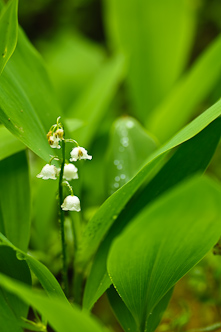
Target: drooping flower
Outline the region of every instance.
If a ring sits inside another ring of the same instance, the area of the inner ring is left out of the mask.
[[[41,178],[45,180],[50,179],[56,180],[57,177],[56,177],[58,174],[58,170],[54,165],[46,164],[42,169],[40,173],[36,176],[39,178]]]
[[[60,149],[61,147],[59,144],[59,143],[61,140],[57,135],[53,134],[52,136],[49,136],[48,141],[49,145],[50,143],[51,148],[55,148]]]
[[[64,134],[64,130],[61,128],[60,128],[56,130],[55,135],[57,137],[60,139],[62,139]]]
[[[77,174],[78,170],[77,167],[74,167],[76,166],[70,163],[69,164],[65,164],[64,169],[64,173],[63,177],[67,180],[69,181],[73,179],[78,179],[78,172]]]
[[[70,154],[71,154],[70,162],[71,161],[75,161],[83,159],[86,159],[91,160],[92,158],[92,156],[88,155],[87,150],[82,147],[76,147],[74,148],[73,148]]]
[[[64,200],[63,204],[61,206],[62,210],[67,211],[74,211],[79,212],[81,209],[80,205],[80,201],[78,197],[73,195],[68,195],[70,196],[67,196]]]

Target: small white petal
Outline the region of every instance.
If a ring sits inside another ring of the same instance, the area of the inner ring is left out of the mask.
[[[78,170],[77,167],[74,167],[76,166],[70,163],[69,164],[65,164],[64,169],[64,178],[69,181],[73,179],[78,179],[78,172],[77,174]]]
[[[67,211],[74,211],[79,212],[81,209],[80,205],[80,201],[78,197],[73,195],[68,195],[70,196],[67,196],[64,200],[63,204],[61,206],[62,210]]]
[[[72,149],[71,154],[70,152],[71,156],[70,161],[75,161],[83,159],[86,159],[91,160],[92,158],[92,156],[88,155],[87,150],[82,147],[74,147],[76,148]]]
[[[58,173],[58,169],[53,165],[46,164],[42,169],[40,173],[36,176],[39,178],[41,178],[45,180],[50,179],[56,180],[56,177]]]
[[[59,144],[59,143],[61,140],[59,137],[54,134],[52,135],[54,136],[50,136],[49,139],[50,144],[51,148],[55,148],[60,149],[61,147]]]

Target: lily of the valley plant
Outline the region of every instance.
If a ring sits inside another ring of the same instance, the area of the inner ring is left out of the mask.
[[[59,205],[60,203],[59,215],[61,231],[62,250],[63,266],[63,285],[66,295],[68,291],[67,270],[67,265],[65,244],[64,221],[64,211],[74,211],[78,212],[81,211],[80,202],[79,198],[74,194],[72,187],[68,181],[78,179],[78,169],[73,163],[69,163],[69,161],[65,160],[65,143],[73,143],[78,146],[75,146],[70,153],[70,162],[75,162],[82,159],[86,159],[91,160],[92,156],[88,154],[86,149],[79,146],[78,142],[72,139],[65,139],[65,133],[64,128],[60,121],[60,117],[57,118],[57,123],[52,126],[47,134],[48,142],[51,148],[56,149],[62,149],[62,159],[57,156],[52,156],[49,162],[43,167],[41,171],[36,177],[46,180],[50,179],[55,180],[59,177]],[[63,186],[67,186],[70,191],[70,195],[66,196],[63,200]],[[54,161],[61,163],[59,168],[52,164],[53,160]]]

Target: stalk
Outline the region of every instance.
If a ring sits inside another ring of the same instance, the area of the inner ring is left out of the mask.
[[[73,288],[73,292],[74,302],[77,304],[82,305],[82,301],[83,283],[84,279],[83,277],[83,273],[82,269],[79,269],[79,267],[77,263],[77,255],[81,238],[81,225],[79,216],[75,216],[77,217],[73,221],[73,217],[72,220],[72,226],[74,241],[74,269]]]
[[[67,268],[67,264],[66,245],[65,240],[64,221],[64,212],[61,208],[61,206],[63,202],[63,184],[62,186],[65,161],[65,141],[63,138],[62,143],[62,161],[60,173],[59,182],[59,205],[60,203],[59,212],[60,227],[61,235],[62,255],[62,284],[64,292],[67,297],[68,294],[68,287]]]

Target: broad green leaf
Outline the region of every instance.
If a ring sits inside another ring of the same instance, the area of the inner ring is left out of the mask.
[[[124,57],[121,55],[117,55],[104,63],[98,73],[93,80],[79,98],[77,102],[74,103],[73,107],[70,107],[68,114],[83,121],[87,118],[85,126],[78,131],[75,132],[75,136],[81,145],[88,147],[100,125],[101,121],[104,116],[111,101],[123,77],[124,65]]]
[[[71,306],[57,298],[49,298],[40,292],[34,291],[20,283],[14,281],[6,276],[0,275],[0,283],[2,287],[20,297],[24,301],[38,310],[48,321],[52,327],[56,332],[96,332],[109,331],[103,327],[94,319],[82,311],[77,307],[73,305]]]
[[[137,331],[137,326],[135,321],[132,315],[120,297],[115,289],[112,284],[112,286],[107,290],[107,295],[113,311],[118,320],[122,327],[125,332],[133,331]]]
[[[0,77],[0,120],[8,130],[39,156],[47,161],[50,159],[49,155],[55,153],[50,147],[47,141],[46,135],[50,127],[55,123],[58,116],[62,114],[58,107],[54,93],[52,90],[44,65],[41,58],[37,52],[29,42],[22,31],[19,30],[17,47],[14,53]]]
[[[31,285],[31,278],[30,271],[26,262],[19,260],[16,256],[16,252],[11,248],[7,246],[1,245],[0,248],[0,273],[4,273],[4,274],[29,285]],[[2,294],[5,295],[6,300],[7,298],[8,305],[12,310],[17,318],[26,317],[28,312],[28,306],[22,302],[17,297],[17,296],[5,294],[3,290]]]
[[[25,251],[27,250],[30,234],[30,192],[29,175],[27,159],[25,151],[21,151],[1,161],[0,162],[0,206],[4,226],[3,230],[6,237],[11,241],[19,248]]]
[[[218,240],[221,229],[221,191],[219,187],[209,179],[200,177],[196,177],[182,184],[153,203],[151,206],[144,209],[114,242],[111,248],[108,261],[108,271],[115,287],[135,319],[140,331],[148,331],[147,321],[156,306],[162,298],[176,282],[192,268],[212,247]]]
[[[150,314],[147,321],[148,331],[151,332],[155,331],[155,330],[159,324],[168,305],[170,301],[173,291],[174,288],[172,287],[162,298],[154,308],[151,315]]]
[[[204,172],[212,157],[220,139],[221,125],[221,118],[218,118],[210,124],[203,130],[191,139],[181,144],[173,155],[152,180],[146,182],[144,187],[139,192],[132,200],[127,203],[125,207],[119,215],[116,221],[112,226],[108,234],[101,244],[95,256],[91,271],[87,281],[84,296],[84,307],[90,309],[98,299],[104,292],[110,286],[111,282],[106,269],[106,262],[110,246],[114,238],[118,235],[137,213],[147,206],[150,202],[158,197],[167,190],[195,173]]]
[[[94,305],[97,301],[103,294],[111,285],[112,283],[109,277],[107,270],[106,264],[110,246],[112,242],[112,238],[107,237],[101,245],[98,250],[95,256],[91,269],[90,273],[86,282],[83,298],[83,308],[87,310],[91,310]]]
[[[17,332],[23,332],[23,330],[19,325],[17,318],[14,316],[12,311],[8,306],[6,301],[1,295],[1,290],[0,293],[0,319],[1,329],[5,332],[12,332],[10,331]]]
[[[149,135],[135,119],[131,117],[122,117],[115,121],[112,127],[109,146],[108,150],[107,167],[106,173],[107,179],[108,191],[109,195],[121,187],[133,177],[144,165],[147,158],[156,149],[157,145],[153,138]]]
[[[0,160],[2,160],[12,155],[25,149],[25,145],[22,143],[3,126],[0,126]]]
[[[184,0],[170,0],[166,1],[162,0],[155,1],[149,0],[109,0],[103,2],[106,9],[106,23],[111,42],[116,48],[121,50],[128,56],[129,60],[128,86],[134,109],[141,120],[147,119],[149,114],[168,93],[184,68],[192,42],[195,22],[195,8]]]
[[[0,38],[0,76],[6,64],[12,55],[15,49],[17,43],[18,25],[17,13],[18,7],[18,0],[11,0],[6,6],[1,9],[2,6],[0,4],[0,29],[1,33]]]
[[[148,122],[146,122],[147,128],[158,137],[161,142],[163,142],[171,137],[187,123],[193,115],[196,110],[197,105],[204,100],[215,84],[220,77],[221,65],[220,55],[221,51],[221,36],[219,36],[204,52],[188,72],[179,81],[161,104],[157,106]]]
[[[1,288],[0,289],[0,308],[1,306],[0,316],[1,330],[5,332],[18,331],[22,331],[19,325],[19,321],[22,317],[26,317],[28,313],[28,305],[26,304],[19,298],[16,295],[12,294]],[[16,253],[10,247],[1,245],[0,248],[0,273],[3,273],[8,276],[12,277],[29,285],[31,285],[31,277],[29,269],[27,263],[16,258]]]
[[[220,140],[221,134],[221,117],[219,117],[210,124],[194,137],[180,145],[174,154],[151,181],[144,186],[133,201],[133,204],[128,204],[128,209],[122,210],[121,218],[125,219],[124,223],[129,221],[131,217],[135,215],[149,203],[167,190],[180,182],[196,173],[202,173],[205,171],[209,164]]]
[[[107,291],[108,298],[112,308],[116,316],[124,330],[125,331],[137,331],[137,328],[136,323],[132,315],[112,285]],[[159,324],[162,318],[164,312],[169,302],[172,295],[173,289],[172,287],[172,289],[168,291],[164,297],[162,298],[154,309],[152,315],[149,316],[148,325],[148,332],[156,331],[155,330],[156,328]]]
[[[221,101],[219,101],[189,124],[176,135],[167,143],[151,155],[146,162],[146,164],[141,171],[136,174],[136,176],[106,200],[89,222],[82,237],[82,245],[78,255],[78,260],[80,264],[84,265],[94,254],[103,238],[117,218],[119,214],[134,194],[147,178],[149,176],[153,176],[152,172],[156,171],[156,167],[161,163],[162,167],[162,161],[170,150],[188,140],[197,134],[221,114]]]
[[[49,296],[53,296],[58,298],[62,301],[64,302],[68,302],[58,282],[51,272],[41,263],[33,257],[31,255],[27,254],[19,249],[10,242],[4,235],[0,233],[0,240],[3,244],[8,246],[15,250],[20,260],[26,260],[30,268],[34,274],[35,274],[42,286],[45,290]]]

